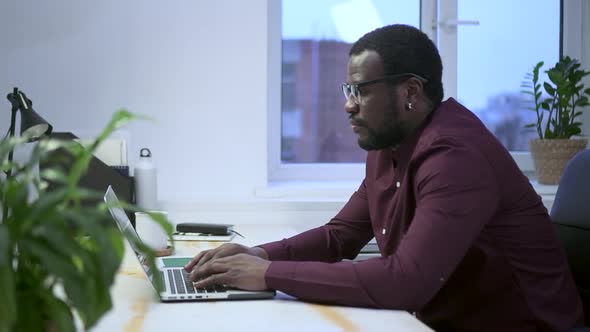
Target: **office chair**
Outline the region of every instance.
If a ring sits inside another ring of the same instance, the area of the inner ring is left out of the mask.
[[[586,326],[590,325],[590,150],[586,149],[574,156],[567,165],[561,178],[550,214],[560,241],[565,250],[571,271],[582,300]],[[580,329],[574,331],[590,331],[590,329]]]

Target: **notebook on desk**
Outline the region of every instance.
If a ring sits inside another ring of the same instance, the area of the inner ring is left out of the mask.
[[[246,291],[219,285],[219,286],[203,288],[195,288],[187,272],[181,267],[168,267],[164,265],[155,272],[160,273],[165,285],[165,291],[159,292],[159,296],[162,302],[200,301],[207,300],[232,300],[255,299],[265,299],[272,298],[276,295],[274,291]],[[118,199],[113,189],[109,186],[104,196],[104,200],[109,206],[109,210],[117,225],[129,243],[148,279],[155,288],[153,273],[147,264],[147,258],[134,244],[140,240],[124,210],[118,206]],[[176,257],[183,260],[188,259],[188,257]]]

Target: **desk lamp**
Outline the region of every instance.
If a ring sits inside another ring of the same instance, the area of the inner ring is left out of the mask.
[[[13,92],[8,94],[7,99],[12,103],[11,116],[11,120],[8,135],[9,138],[14,137],[16,124],[16,114],[20,109],[21,116],[20,135],[29,137],[28,142],[33,142],[39,140],[44,135],[49,135],[52,130],[52,126],[32,109],[32,104],[31,100],[27,98],[25,94],[17,88],[14,88]],[[11,148],[8,155],[8,163],[12,163],[14,149]],[[12,168],[9,168],[6,172],[6,179],[10,178],[12,173]],[[4,207],[2,220],[5,220],[7,214],[6,207]]]

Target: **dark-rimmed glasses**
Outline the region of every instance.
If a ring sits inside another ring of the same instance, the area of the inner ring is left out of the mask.
[[[390,75],[377,79],[362,82],[354,83],[342,83],[342,90],[346,99],[347,100],[352,97],[352,99],[358,106],[361,102],[361,92],[360,88],[381,82],[385,81],[392,80],[404,77],[414,77],[420,80],[425,84],[428,80],[416,74],[410,73],[402,73],[400,74]]]

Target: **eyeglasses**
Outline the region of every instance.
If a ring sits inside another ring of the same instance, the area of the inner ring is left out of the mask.
[[[352,97],[352,99],[357,105],[361,103],[361,88],[367,86],[381,82],[393,80],[404,77],[412,77],[416,78],[420,80],[424,83],[428,82],[428,80],[418,75],[411,73],[402,73],[400,74],[390,75],[377,79],[367,81],[363,82],[353,83],[342,83],[342,90],[346,99],[347,100]]]

